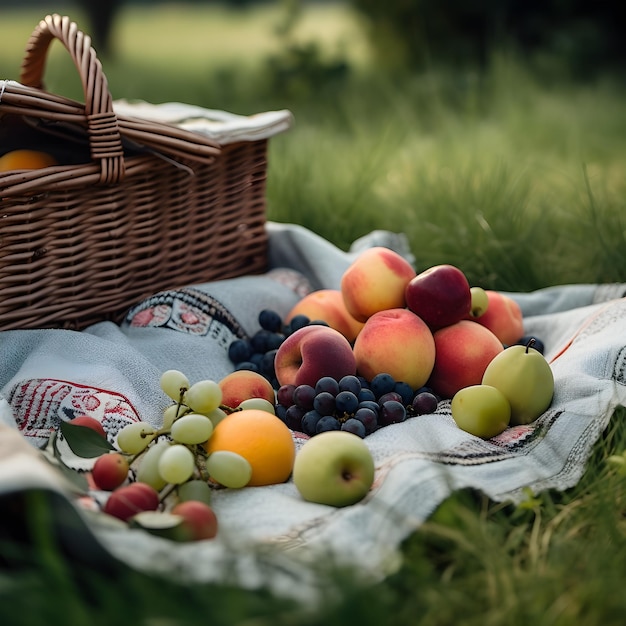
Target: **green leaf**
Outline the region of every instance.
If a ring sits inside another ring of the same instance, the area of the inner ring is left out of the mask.
[[[61,422],[60,426],[60,430],[72,452],[78,456],[85,458],[91,458],[99,456],[115,449],[107,440],[92,429],[88,427],[69,423],[70,422]]]
[[[89,484],[84,474],[67,466],[62,460],[57,447],[57,433],[52,433],[49,442],[51,447],[52,453],[48,451],[44,452],[43,457],[50,465],[63,474],[66,479],[70,482],[77,491],[83,494],[87,494],[89,490]]]

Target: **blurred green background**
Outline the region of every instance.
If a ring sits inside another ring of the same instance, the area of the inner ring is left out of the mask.
[[[293,0],[221,2],[31,2],[0,2],[0,75],[17,79],[24,46],[35,24],[48,11],[69,14],[87,34],[100,19],[90,9],[115,8],[108,35],[94,38],[114,98],[137,98],[154,102],[179,101],[245,114],[288,107],[295,114],[295,128],[271,141],[268,187],[268,217],[301,223],[342,247],[370,230],[381,228],[406,232],[421,268],[441,261],[459,264],[474,284],[500,289],[524,291],[558,283],[621,281],[626,274],[624,201],[626,181],[623,40],[614,33],[622,5],[556,1],[544,3],[496,2],[463,3],[457,0],[307,2]],[[66,51],[52,45],[46,74],[48,90],[81,99],[83,90]]]

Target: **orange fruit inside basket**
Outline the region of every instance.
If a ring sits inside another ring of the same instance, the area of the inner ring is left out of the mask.
[[[0,156],[0,172],[6,172],[16,170],[28,170],[39,169],[51,166],[56,165],[57,161],[49,154],[43,151],[23,149],[17,149]]]
[[[295,446],[290,429],[276,416],[266,411],[254,409],[246,409],[232,413],[218,423],[206,445],[207,453],[224,450],[237,453],[247,459],[253,469],[249,486],[259,486],[282,483],[290,477],[295,459]]]

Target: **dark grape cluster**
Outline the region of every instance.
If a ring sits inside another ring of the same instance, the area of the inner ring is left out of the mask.
[[[313,436],[322,432],[332,430],[342,430],[351,432],[363,438],[382,427],[402,422],[411,417],[435,412],[439,400],[432,391],[425,387],[414,391],[408,384],[396,380],[388,373],[379,373],[370,382],[358,376],[346,376],[338,381],[331,377],[322,377],[314,386],[306,385],[284,385],[278,388],[277,395],[276,413],[291,429]]]
[[[264,309],[259,313],[258,320],[260,329],[249,338],[243,339],[236,339],[229,344],[228,355],[236,370],[248,370],[258,372],[270,381],[276,390],[279,386],[275,374],[274,361],[277,350],[286,338],[298,329],[311,324],[324,324],[317,320],[311,320],[306,316],[302,315],[294,316],[288,323],[284,323],[280,315],[275,311],[268,309]]]

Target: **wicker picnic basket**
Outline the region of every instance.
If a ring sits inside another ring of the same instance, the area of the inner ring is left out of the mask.
[[[264,271],[267,257],[266,206],[267,137],[220,142],[173,124],[117,115],[106,79],[90,40],[67,16],[49,15],[40,22],[28,40],[19,81],[0,81],[0,155],[18,148],[40,149],[53,154],[59,165],[33,170],[15,170],[0,174],[0,330],[35,328],[60,328],[79,329],[101,320],[120,321],[130,306],[147,296],[162,290]],[[85,97],[84,104],[44,91],[42,77],[49,44],[57,38],[69,52],[80,75]]]

